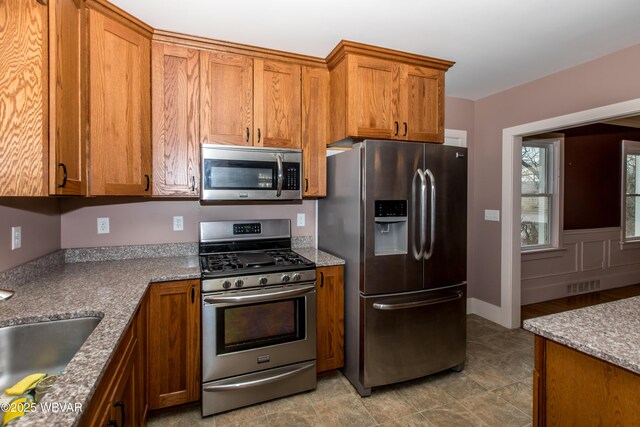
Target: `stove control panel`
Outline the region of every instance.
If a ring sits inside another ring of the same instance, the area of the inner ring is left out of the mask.
[[[208,292],[228,290],[235,288],[248,288],[282,284],[285,283],[311,282],[316,280],[316,270],[314,269],[300,271],[282,272],[267,274],[220,278],[208,278],[202,280],[202,292]]]

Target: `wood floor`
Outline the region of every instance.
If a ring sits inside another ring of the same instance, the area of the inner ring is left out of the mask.
[[[523,306],[521,308],[521,317],[523,321],[532,318],[571,310],[622,299],[640,295],[640,284],[619,288],[611,289],[552,300]]]

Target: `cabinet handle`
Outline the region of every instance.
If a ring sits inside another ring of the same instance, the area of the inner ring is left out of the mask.
[[[195,303],[195,286],[196,285],[192,286],[191,291],[191,296],[192,304]]]
[[[394,136],[398,136],[399,132],[399,123],[400,122],[396,121],[394,123],[395,133],[394,131]]]
[[[118,427],[118,424],[116,420],[108,420],[106,424],[107,427]]]
[[[195,180],[195,176],[192,176],[191,179],[191,191],[195,191],[196,185]]]
[[[309,182],[308,178],[305,178],[305,192],[308,192],[309,188]]]
[[[261,138],[261,130],[259,127],[257,130],[257,142],[259,145]]]
[[[125,427],[125,406],[124,402],[120,401],[118,401],[114,403],[113,406],[117,408],[119,407],[120,408],[122,427]]]
[[[246,141],[248,144],[250,137],[250,130],[248,126],[246,129]]]
[[[150,176],[147,174],[144,175],[146,181],[146,185],[144,191],[147,192],[149,191],[150,187]]]
[[[404,130],[403,136],[407,136],[408,130],[408,126],[407,122],[403,122]]]
[[[46,6],[47,6],[48,2],[48,0],[35,0],[40,4]]]
[[[58,167],[62,167],[63,171],[63,176],[62,183],[58,185],[58,188],[62,188],[66,186],[67,180],[67,169],[65,164],[63,163],[58,163]]]
[[[320,286],[322,289],[324,285],[324,276],[323,272],[320,272],[321,281]]]

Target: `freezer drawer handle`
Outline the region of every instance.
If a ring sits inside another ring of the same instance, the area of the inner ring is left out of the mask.
[[[308,286],[300,287],[295,289],[282,291],[272,292],[264,294],[232,296],[213,296],[204,298],[204,302],[209,304],[224,303],[233,303],[258,302],[269,301],[284,297],[289,297],[303,295],[312,291],[315,290],[315,285],[310,285]]]
[[[314,363],[310,363],[299,368],[286,372],[265,378],[243,382],[224,384],[207,386],[202,389],[206,392],[226,391],[236,390],[254,387],[269,384],[283,380],[287,378],[298,374],[314,367]]]
[[[457,292],[453,295],[437,298],[401,303],[394,304],[380,303],[374,303],[372,308],[379,310],[398,310],[419,307],[438,304],[454,301],[460,299],[463,295],[463,291],[455,291]]]

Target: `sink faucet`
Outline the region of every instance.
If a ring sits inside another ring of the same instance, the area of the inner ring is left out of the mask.
[[[10,299],[15,293],[15,292],[10,290],[6,290],[0,289],[0,301],[2,301]]]

